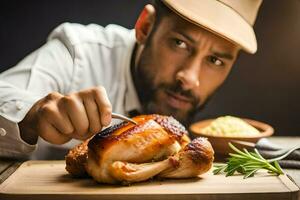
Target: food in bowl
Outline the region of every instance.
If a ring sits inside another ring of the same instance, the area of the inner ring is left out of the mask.
[[[209,126],[205,127],[201,130],[201,133],[213,136],[236,137],[251,136],[258,136],[260,135],[260,131],[245,121],[240,118],[232,116],[221,116],[211,122]]]
[[[213,147],[215,151],[217,160],[222,160],[218,158],[220,158],[232,151],[227,144],[235,140],[252,142],[256,142],[260,139],[264,137],[269,137],[274,133],[274,129],[269,125],[265,123],[258,121],[250,119],[238,118],[239,120],[233,120],[235,123],[231,123],[233,121],[229,120],[229,124],[227,120],[223,120],[229,118],[227,117],[222,120],[217,123],[218,127],[221,127],[223,124],[223,127],[219,129],[215,127],[216,130],[209,130],[213,128],[209,128],[216,119],[209,119],[200,121],[193,124],[189,128],[191,133],[193,137],[205,137],[209,140]],[[254,133],[244,132],[244,127],[247,131],[249,127],[252,127],[259,131],[259,133],[255,134],[256,130]],[[240,119],[244,122],[249,125],[247,128],[240,124]],[[235,125],[232,131],[228,124]],[[235,133],[238,130],[242,130],[243,128],[243,132]],[[225,130],[225,132],[218,132],[221,130]],[[221,154],[223,156],[217,156]],[[206,128],[208,129],[203,132]],[[232,119],[231,117],[228,119]]]

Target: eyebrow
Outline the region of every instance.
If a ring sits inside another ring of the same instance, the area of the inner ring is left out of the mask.
[[[217,57],[226,59],[231,60],[235,59],[234,58],[234,56],[229,53],[223,52],[221,52],[213,51],[213,55],[215,55]],[[191,42],[194,43],[196,43],[196,40],[187,34],[183,32],[182,32],[179,30],[172,30],[175,32],[181,35]]]
[[[181,30],[172,30],[175,32],[181,35],[191,42],[194,43],[196,43],[196,40],[190,36],[185,33],[180,31]]]
[[[231,60],[233,60],[234,56],[228,53],[222,52],[213,52],[213,56],[214,55],[217,57],[226,59]]]

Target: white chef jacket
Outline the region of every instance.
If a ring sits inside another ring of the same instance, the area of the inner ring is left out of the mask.
[[[36,101],[53,91],[66,94],[94,86],[103,86],[106,90],[114,112],[125,114],[131,110],[135,109],[140,110],[140,104],[133,83],[130,71],[130,65],[131,57],[136,40],[134,30],[129,30],[116,25],[111,25],[104,27],[93,24],[86,26],[78,24],[64,23],[55,29],[50,35],[46,44],[25,58],[14,67],[0,74],[0,157],[21,158],[29,157],[32,159],[55,159],[64,158],[64,153],[80,141],[73,140],[63,145],[53,145],[39,138],[37,146],[28,144],[21,139],[18,124],[24,117]]]

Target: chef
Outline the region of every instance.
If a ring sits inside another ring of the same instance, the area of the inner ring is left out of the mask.
[[[257,51],[257,44],[253,26],[262,0],[154,0],[152,4],[146,5],[137,19],[134,30],[129,30],[117,25],[109,25],[105,27],[94,24],[85,26],[78,24],[64,23],[52,31],[44,45],[26,57],[14,67],[0,74],[0,157],[42,159],[56,159],[63,158],[67,150],[82,140],[89,138],[111,123],[111,113],[115,112],[130,116],[140,113],[155,113],[167,115],[171,115],[186,125],[196,112],[200,111],[203,106],[211,96],[222,84],[231,70],[240,50],[253,54]]]

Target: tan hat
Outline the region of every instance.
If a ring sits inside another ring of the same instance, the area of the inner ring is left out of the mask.
[[[165,4],[167,6],[175,12],[187,20],[208,30],[240,46],[247,52],[253,54],[257,51],[257,43],[253,27],[259,8],[263,0],[162,0]]]

